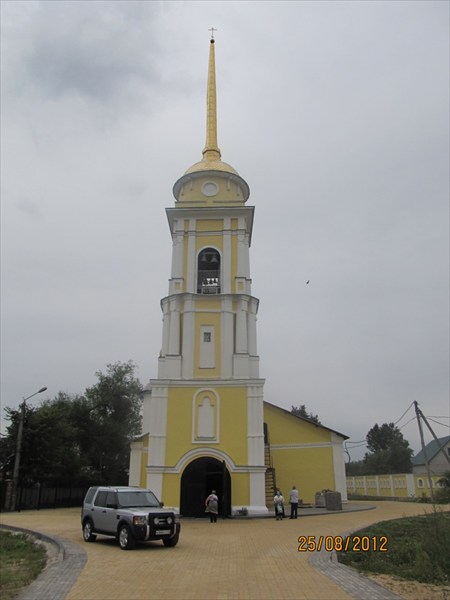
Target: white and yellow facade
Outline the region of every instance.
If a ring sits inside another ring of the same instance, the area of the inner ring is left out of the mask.
[[[260,378],[256,328],[259,300],[252,296],[249,253],[253,227],[254,207],[246,205],[249,195],[249,186],[233,167],[222,161],[217,141],[215,66],[215,44],[211,39],[208,78],[206,143],[201,161],[191,166],[174,185],[175,207],[166,209],[172,240],[172,261],[168,295],[161,302],[163,317],[162,345],[156,379],[152,379],[144,392],[143,435],[132,443],[130,466],[130,484],[150,487],[169,506],[179,509],[185,516],[197,516],[203,512],[205,496],[213,489],[217,489],[224,514],[230,514],[244,506],[249,514],[266,512],[265,408],[263,397],[264,380]],[[332,458],[327,464],[327,483],[334,483],[334,464]],[[332,456],[331,432],[327,430],[329,439],[325,442]],[[340,448],[343,469],[342,437]],[[341,480],[345,491],[345,477]]]

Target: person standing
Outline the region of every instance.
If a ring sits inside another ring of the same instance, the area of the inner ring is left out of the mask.
[[[291,509],[290,516],[291,519],[297,519],[298,517],[298,511],[299,495],[295,485],[294,485],[289,495],[289,500]]]
[[[218,507],[218,497],[213,489],[211,493],[206,499],[205,504],[206,508],[204,512],[209,513],[211,523],[217,523]]]
[[[282,520],[284,515],[284,499],[280,491],[281,490],[278,490],[274,498],[274,502],[275,514],[276,520]]]

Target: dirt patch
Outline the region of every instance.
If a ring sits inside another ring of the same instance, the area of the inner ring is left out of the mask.
[[[405,580],[397,577],[386,575],[369,575],[368,577],[380,585],[396,594],[406,600],[450,600],[450,586],[438,586],[430,584],[425,584],[413,581]]]

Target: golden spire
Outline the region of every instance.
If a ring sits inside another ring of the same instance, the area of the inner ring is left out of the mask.
[[[206,144],[203,150],[203,160],[208,161],[220,161],[221,155],[217,140],[217,117],[216,94],[215,61],[215,46],[214,33],[215,29],[211,28],[210,52],[209,57],[207,92],[207,112],[206,135]]]
[[[221,153],[217,141],[217,118],[216,95],[215,60],[214,32],[216,28],[211,28],[210,52],[209,57],[207,93],[207,110],[206,133],[206,144],[202,152],[203,155],[202,160],[191,166],[184,174],[187,175],[194,173],[212,171],[219,171],[238,175],[237,171],[228,164],[221,160]]]

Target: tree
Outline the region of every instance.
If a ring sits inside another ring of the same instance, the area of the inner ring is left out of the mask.
[[[369,431],[366,437],[367,446],[370,452],[365,454],[364,461],[366,470],[366,474],[376,474],[409,473],[412,469],[411,459],[414,451],[409,447],[409,442],[403,438],[401,431],[392,423],[385,423],[380,427],[377,423]]]
[[[85,391],[87,413],[86,417],[88,426],[84,433],[82,447],[89,454],[91,468],[97,475],[100,482],[105,483],[126,484],[128,480],[129,448],[131,440],[139,434],[141,429],[142,385],[134,375],[135,364],[131,362],[125,363],[118,363],[107,365],[107,373],[97,372],[98,383]]]
[[[321,424],[320,419],[319,421],[318,415],[314,415],[313,413],[308,413],[305,405],[302,405],[298,407],[292,406],[291,409],[291,413],[295,415],[300,417],[305,418],[319,425]]]
[[[59,393],[54,400],[46,400],[37,408],[25,404],[20,469],[20,485],[28,486],[43,482],[49,485],[57,484],[61,486],[70,485],[73,480],[77,478],[80,468],[80,456],[77,444],[77,432],[71,421],[71,414],[72,408],[77,399],[63,393]],[[14,455],[21,409],[15,410],[7,408],[5,412],[11,423],[7,429],[9,447]],[[11,471],[9,465],[6,471]]]
[[[25,406],[20,473],[20,486],[30,486],[40,483],[49,486],[83,486],[95,483],[127,484],[128,480],[129,446],[132,439],[140,433],[141,424],[142,386],[134,374],[135,366],[132,362],[107,365],[107,373],[97,372],[98,383],[86,390],[84,395],[72,396],[61,392],[52,400],[46,400],[39,407]],[[11,473],[14,460],[20,411],[7,408],[5,412],[10,424],[7,428],[7,436],[0,441],[0,462],[3,473]]]
[[[442,488],[435,491],[435,501],[439,503],[450,503],[450,470],[444,473],[442,477],[438,480],[438,484],[442,486]]]

